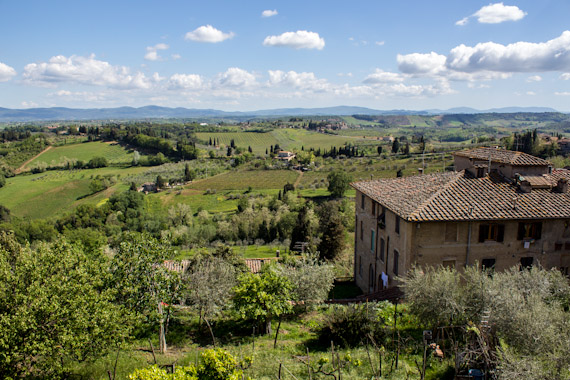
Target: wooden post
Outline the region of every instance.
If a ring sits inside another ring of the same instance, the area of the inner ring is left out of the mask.
[[[306,348],[307,356],[307,361],[308,375],[308,379],[311,380],[311,374],[310,359],[309,348]]]
[[[157,364],[157,362],[154,349],[151,339],[150,338],[148,339],[150,346],[154,362],[154,364]]]
[[[274,349],[275,349],[277,345],[278,336],[280,329],[280,327],[282,319],[280,316],[279,322],[277,327],[276,332],[274,343]]]
[[[394,327],[393,340],[397,330],[397,307],[398,303],[396,301],[395,305],[394,314]],[[399,333],[398,334],[398,338],[396,354],[395,365],[395,369],[398,369],[399,355],[400,350]]]
[[[252,356],[254,355],[255,351],[255,326],[253,326],[252,341]]]

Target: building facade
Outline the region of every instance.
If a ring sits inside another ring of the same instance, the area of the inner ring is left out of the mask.
[[[523,153],[489,148],[481,148],[455,153],[455,167],[458,171],[352,183],[356,193],[355,263],[354,274],[357,285],[367,294],[398,284],[397,276],[403,276],[413,266],[444,266],[458,269],[475,264],[496,270],[504,270],[513,266],[529,267],[536,264],[548,268],[558,268],[567,274],[570,266],[570,194],[568,190],[570,171],[563,169],[553,170],[548,162]]]

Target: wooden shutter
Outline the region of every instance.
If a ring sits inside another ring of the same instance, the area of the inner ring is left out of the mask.
[[[479,228],[479,242],[484,242],[487,238],[489,234],[489,225],[487,224],[481,224]]]
[[[502,242],[504,241],[504,237],[505,225],[503,224],[499,224],[498,227],[497,238],[497,242]]]

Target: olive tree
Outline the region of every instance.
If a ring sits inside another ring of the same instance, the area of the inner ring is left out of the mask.
[[[236,269],[231,263],[222,258],[216,257],[208,257],[196,263],[185,275],[185,280],[189,293],[187,299],[190,303],[199,313],[200,321],[204,320],[208,327],[215,346],[215,340],[212,328],[209,320],[214,317],[230,303],[233,293],[232,289],[236,284]]]
[[[238,278],[238,284],[234,289],[234,306],[237,312],[245,319],[255,320],[259,323],[264,322],[264,331],[267,335],[271,333],[271,322],[272,318],[280,316],[290,311],[292,307],[290,302],[292,286],[289,280],[271,267],[258,274],[254,274],[250,272],[242,274]]]
[[[103,355],[114,349],[129,336],[131,323],[130,314],[123,306],[113,303],[112,292],[103,286],[105,267],[103,262],[93,259],[78,248],[61,239],[52,244],[41,243],[35,249],[20,246],[11,235],[0,232],[0,378],[57,378],[63,376],[75,362],[79,362]]]
[[[109,287],[115,290],[116,302],[127,307],[138,315],[141,322],[159,326],[159,344],[161,352],[166,352],[166,335],[172,304],[179,300],[181,288],[179,273],[168,271],[162,263],[171,255],[171,248],[147,234],[138,234],[130,233],[125,235],[119,244],[111,261],[110,270]]]

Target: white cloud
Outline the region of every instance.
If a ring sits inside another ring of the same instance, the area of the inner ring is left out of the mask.
[[[376,69],[374,73],[369,75],[365,78],[363,82],[367,84],[374,84],[395,83],[400,83],[404,81],[404,77],[399,73],[387,72],[380,69]]]
[[[534,96],[537,94],[533,91],[528,91],[527,90],[526,95],[530,96]]]
[[[353,75],[353,73],[351,72],[344,73],[340,72],[341,73],[337,73],[337,76],[342,77],[352,77]]]
[[[570,73],[563,73],[562,75],[561,73],[560,79],[565,80],[570,80]]]
[[[501,2],[488,5],[483,7],[473,14],[458,21],[455,24],[459,26],[463,26],[467,24],[470,17],[475,17],[479,23],[495,24],[510,21],[517,21],[523,18],[527,13],[523,11],[516,6],[511,6],[505,5]]]
[[[101,102],[106,100],[106,95],[101,93],[85,92],[87,91],[79,92],[74,92],[66,90],[60,90],[55,92],[50,93],[46,94],[50,97],[55,97],[64,98],[67,100],[76,101]]]
[[[0,82],[5,82],[9,80],[17,74],[15,69],[1,62],[0,63]]]
[[[263,42],[263,46],[269,46],[288,47],[298,49],[315,49],[322,50],[325,45],[324,39],[320,37],[318,33],[302,30],[294,32],[286,32],[277,36],[267,36]]]
[[[516,6],[507,6],[502,3],[490,4],[481,8],[473,16],[477,17],[478,22],[483,23],[488,23],[492,24],[501,23],[507,21],[517,21],[523,18],[527,13],[523,11]]]
[[[211,25],[204,25],[206,26],[201,26],[191,32],[186,33],[185,38],[186,40],[190,40],[198,42],[211,43],[218,43],[223,41],[234,37],[234,32],[225,33],[217,29]]]
[[[247,71],[236,67],[228,68],[225,72],[218,74],[216,80],[216,84],[221,87],[241,87],[239,88],[255,86],[257,83],[255,76]]]
[[[280,70],[269,70],[269,85],[283,85],[313,91],[325,91],[331,89],[330,83],[325,79],[318,79],[313,72],[304,72],[298,73],[294,71],[285,72]]]
[[[181,59],[181,55],[177,54],[172,54],[171,57],[174,61],[175,60]]]
[[[570,92],[555,92],[554,94],[558,96],[570,96]]]
[[[570,31],[564,31],[561,36],[543,43],[518,42],[507,45],[498,44],[493,42],[480,43],[473,47],[466,46],[462,44],[452,49],[447,57],[446,66],[451,69],[464,72],[490,71],[505,72],[530,72],[563,71],[570,69]]]
[[[538,75],[533,75],[535,76],[531,76],[527,78],[527,82],[538,82],[542,81],[542,77]]]
[[[277,10],[264,10],[261,15],[262,17],[266,17],[265,18],[274,16],[278,14]]]
[[[170,77],[168,85],[172,89],[198,89],[202,87],[203,83],[202,76],[195,74],[175,74]]]
[[[163,43],[159,43],[159,44],[152,46],[146,48],[147,52],[145,56],[144,57],[146,60],[155,61],[162,59],[158,54],[159,49],[160,50],[166,50],[170,47],[168,45]]]
[[[36,102],[30,101],[22,101],[21,104],[24,108],[33,108],[38,107],[38,104]]]
[[[468,23],[469,19],[469,17],[466,17],[462,19],[457,21],[455,24],[455,25],[462,26],[466,25]]]
[[[105,86],[122,89],[148,89],[160,78],[157,74],[150,78],[146,77],[143,73],[139,72],[131,74],[129,68],[124,66],[114,66],[104,61],[97,60],[94,55],[87,57],[77,56],[73,55],[69,57],[60,55],[50,58],[49,62],[33,63],[29,64],[24,67],[23,77],[26,82],[39,85],[53,85],[66,82],[80,84]]]
[[[436,74],[445,70],[446,56],[432,52],[427,54],[415,53],[404,55],[398,54],[397,57],[398,66],[401,71],[407,74]]]
[[[375,45],[380,46],[381,46],[385,45],[385,41],[377,41],[376,40]]]

